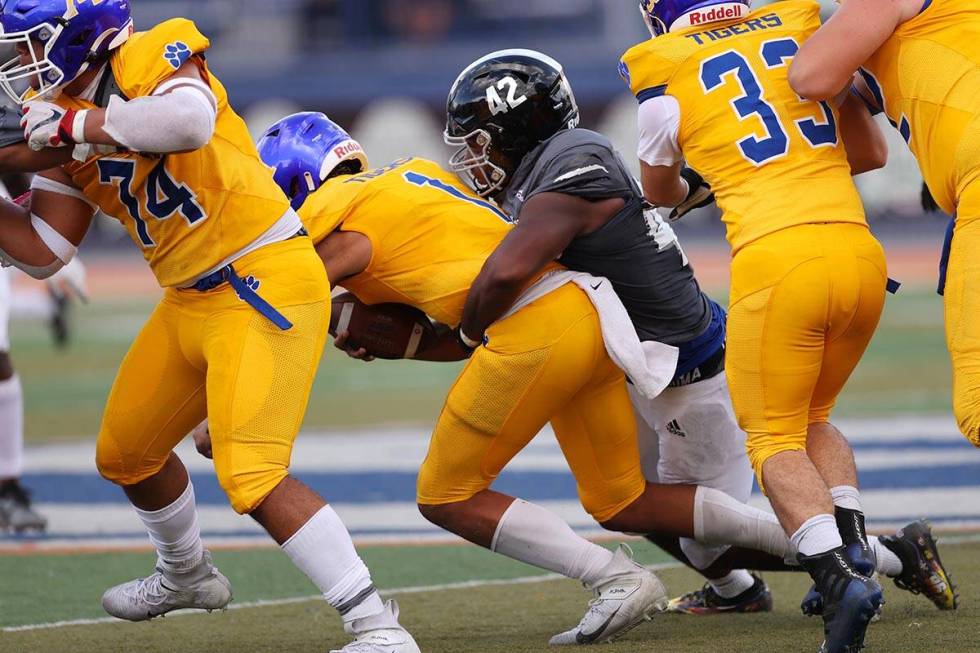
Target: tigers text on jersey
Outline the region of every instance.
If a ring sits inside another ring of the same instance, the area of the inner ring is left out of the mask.
[[[935,199],[946,212],[953,213],[963,191],[980,173],[980,27],[980,4],[975,0],[925,0],[921,14],[901,24],[862,67],[861,72],[880,106],[911,147],[919,163],[923,175]]]
[[[231,109],[225,89],[209,70],[201,56],[195,60],[218,101],[215,134],[207,146],[193,152],[168,154],[164,156],[121,153],[93,157],[82,163],[72,161],[64,168],[84,194],[107,214],[121,221],[141,250],[162,287],[180,286],[195,279],[252,244],[289,210],[289,203],[258,155],[244,121]],[[111,55],[100,90],[114,82],[117,92],[127,99],[149,96],[161,82],[172,76],[186,61],[207,51],[210,42],[186,19],[173,19],[134,35]],[[61,94],[55,101],[61,106],[78,110],[95,108],[97,104]]]
[[[367,304],[394,302],[415,306],[438,321],[452,325],[458,325],[469,289],[489,256],[513,227],[506,215],[492,204],[475,196],[461,184],[457,177],[430,161],[413,158],[396,161],[386,167],[356,175],[331,178],[307,198],[299,213],[314,242],[320,242],[335,229],[361,233],[371,240],[373,255],[366,270],[343,282],[344,286]]]
[[[680,109],[678,141],[689,165],[703,175],[713,187],[733,251],[769,233],[800,224],[834,222],[866,224],[862,203],[851,179],[849,163],[837,128],[838,114],[828,103],[804,101],[788,86],[788,67],[800,44],[820,26],[818,3],[811,0],[787,0],[758,9],[737,22],[720,22],[709,28],[696,26],[665,34],[636,46],[625,54],[619,70],[640,102],[666,95],[677,99]]]
[[[553,192],[594,200],[621,198],[627,203],[620,212],[595,232],[574,238],[558,261],[570,269],[608,278],[627,310],[641,340],[652,340],[678,346],[699,337],[708,327],[712,316],[709,300],[703,294],[671,228],[652,211],[645,213],[642,194],[613,145],[603,135],[584,129],[561,130],[526,155],[510,182],[503,204],[508,213],[519,218],[525,202],[541,192]]]

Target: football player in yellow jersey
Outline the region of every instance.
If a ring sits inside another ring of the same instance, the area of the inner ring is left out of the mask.
[[[0,201],[0,258],[36,277],[47,277],[71,260],[98,209],[124,223],[166,292],[124,360],[109,397],[97,443],[96,462],[102,476],[125,489],[158,552],[155,574],[107,590],[102,604],[112,616],[142,621],[178,608],[224,608],[231,598],[230,584],[214,567],[201,541],[193,490],[186,469],[171,449],[208,414],[218,478],[235,510],[255,518],[343,616],[346,630],[356,638],[345,650],[417,653],[418,647],[398,623],[396,606],[382,602],[340,519],[319,496],[288,474],[292,444],[299,429],[326,336],[330,308],[328,279],[300,220],[258,156],[245,125],[230,107],[226,92],[203,59],[210,42],[187,20],[175,19],[134,34],[128,0],[9,0],[0,7],[0,43],[14,45],[19,56],[0,67],[0,86],[24,104],[25,137],[32,150],[58,149],[74,160],[35,176],[30,208]],[[31,87],[19,96],[13,87],[18,80]]]
[[[866,226],[862,204],[849,175],[883,164],[883,157],[866,156],[883,150],[882,137],[856,99],[842,93],[842,106],[801,100],[786,82],[788,67],[803,41],[819,27],[819,3],[807,0],[788,0],[750,12],[748,1],[646,0],[640,7],[654,38],[629,50],[619,69],[639,101],[640,151],[643,187],[648,200],[659,206],[685,206],[702,186],[711,185],[723,214],[733,255],[726,364],[735,412],[748,437],[749,456],[758,478],[824,601],[825,649],[833,653],[856,651],[862,646],[867,625],[882,603],[881,587],[869,577],[873,564],[864,529],[853,455],[844,437],[827,421],[839,393],[863,353],[877,325],[884,301],[887,274],[883,251]],[[840,133],[857,146],[849,164]],[[681,175],[681,161],[702,174]]]
[[[771,515],[745,505],[720,491],[702,506],[701,530],[695,534],[690,497],[701,489],[693,486],[645,484],[640,470],[633,414],[622,375],[605,352],[595,308],[577,286],[564,285],[494,323],[449,394],[419,476],[418,501],[424,515],[438,525],[497,552],[586,582],[597,598],[579,626],[552,639],[553,644],[587,643],[611,639],[631,626],[663,598],[658,583],[618,552],[615,556],[575,535],[562,520],[541,507],[492,490],[491,485],[507,462],[550,420],[577,481],[583,506],[607,528],[637,532],[656,532],[752,549],[753,560],[781,566],[790,542]],[[500,243],[515,230],[497,206],[472,194],[456,178],[428,160],[406,159],[364,173],[360,147],[323,115],[306,113],[285,118],[269,129],[258,145],[264,160],[276,169],[276,181],[295,200],[333,282],[344,286],[368,304],[394,302],[414,305],[446,325],[459,324],[471,284]],[[470,354],[457,343],[458,330],[444,328],[442,342],[414,356],[425,360],[454,360]],[[557,272],[552,262],[527,280],[532,284]],[[356,358],[371,352],[351,351]]]
[[[971,0],[848,0],[804,47],[790,69],[790,83],[804,96],[819,99],[841,91],[856,69],[868,86],[869,107],[875,112],[883,112],[900,132],[915,155],[929,190],[941,209],[956,216],[947,233],[941,272],[945,307],[946,339],[953,366],[953,409],[961,431],[973,445],[980,447],[980,320],[976,320],[976,308],[980,303],[980,262],[976,254],[980,246],[980,107],[977,102],[980,84],[980,4]]]

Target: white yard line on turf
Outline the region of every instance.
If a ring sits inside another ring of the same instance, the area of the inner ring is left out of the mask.
[[[563,576],[556,574],[541,574],[543,575],[521,577],[509,579],[497,579],[466,581],[425,586],[407,587],[381,591],[382,596],[396,596],[441,591],[497,586],[507,586],[531,584],[562,579]],[[113,623],[125,623],[109,616],[104,618],[71,620],[37,624],[14,626],[2,628],[0,632],[10,633]],[[320,595],[270,600],[260,600],[229,605],[228,609],[233,610],[290,605],[323,599]],[[673,562],[650,565],[646,568],[656,571],[683,567],[680,563]],[[166,617],[196,615],[204,614],[199,610],[180,610],[168,614]]]

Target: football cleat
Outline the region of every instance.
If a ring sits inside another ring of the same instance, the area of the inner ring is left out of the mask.
[[[696,615],[707,615],[731,613],[742,613],[771,612],[773,608],[773,599],[768,587],[760,577],[753,574],[755,581],[751,588],[732,598],[725,598],[719,595],[710,584],[706,583],[702,589],[692,592],[671,600],[667,605],[666,612]]]
[[[109,588],[102,597],[102,605],[106,612],[112,616],[131,621],[146,621],[178,609],[201,609],[210,611],[224,609],[232,599],[231,582],[213,566],[210,553],[206,550],[201,565],[207,565],[208,572],[205,577],[182,587],[172,587],[158,565],[154,574]]]
[[[551,638],[549,644],[553,646],[598,644],[612,641],[665,609],[668,602],[665,588],[657,576],[632,560],[632,551],[622,543],[610,563],[603,571],[603,579],[592,587],[586,586],[594,591],[594,598],[590,601],[588,610],[576,627]]]
[[[47,519],[33,509],[30,497],[30,492],[21,485],[18,480],[11,480],[0,483],[0,530],[9,530],[15,533],[36,532],[43,532],[47,526]]]
[[[903,567],[901,574],[893,579],[897,587],[915,594],[922,594],[931,601],[941,610],[956,610],[958,603],[958,598],[953,581],[941,562],[936,541],[933,536],[929,524],[922,519],[906,525],[893,536],[882,536],[880,542],[901,560]]]
[[[349,624],[345,624],[345,632],[356,637],[353,641],[341,649],[331,651],[331,653],[420,653],[419,647],[407,630],[400,626],[398,622],[399,608],[395,601],[389,600],[381,613],[360,619],[355,620]]]
[[[818,653],[857,653],[863,648],[867,627],[884,602],[880,585],[874,580],[857,573],[845,558],[845,548],[841,547],[815,556],[798,555],[799,562],[812,576],[823,599],[824,641]]]
[[[877,580],[876,565],[873,552],[869,546],[857,544],[845,545],[845,555],[852,568],[860,574]],[[801,611],[806,616],[820,616],[823,611],[823,600],[815,585],[811,586],[801,603]],[[880,615],[876,615],[873,620],[877,620]]]

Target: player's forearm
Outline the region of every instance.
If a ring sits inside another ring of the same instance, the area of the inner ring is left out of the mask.
[[[15,261],[22,266],[43,269],[55,262],[57,257],[44,242],[32,224],[30,210],[7,200],[0,200],[0,256],[11,262]]]
[[[0,148],[0,174],[27,173],[32,173],[55,168],[71,161],[71,150],[67,148],[50,148],[39,151],[33,151],[25,142]]]
[[[813,100],[828,100],[848,86],[853,75],[893,32],[904,16],[903,3],[893,0],[848,0],[815,34],[804,43],[794,58],[789,71],[789,84],[802,97]]]
[[[462,350],[452,329],[446,325],[436,324],[436,328],[439,339],[431,346],[417,352],[412,359],[431,362],[455,362],[467,359],[472,352]]]
[[[488,327],[502,317],[518,298],[530,275],[526,279],[521,275],[503,272],[499,267],[492,265],[490,260],[472,286],[466,303],[460,328],[463,334],[473,341],[480,341]]]
[[[681,163],[671,166],[652,166],[641,162],[641,181],[645,197],[652,205],[660,207],[675,207],[684,202],[690,191],[689,185],[681,176]]]
[[[849,93],[840,110],[840,130],[847,153],[852,175],[857,175],[883,167],[887,163],[888,147],[884,135],[864,104],[859,98]]]

